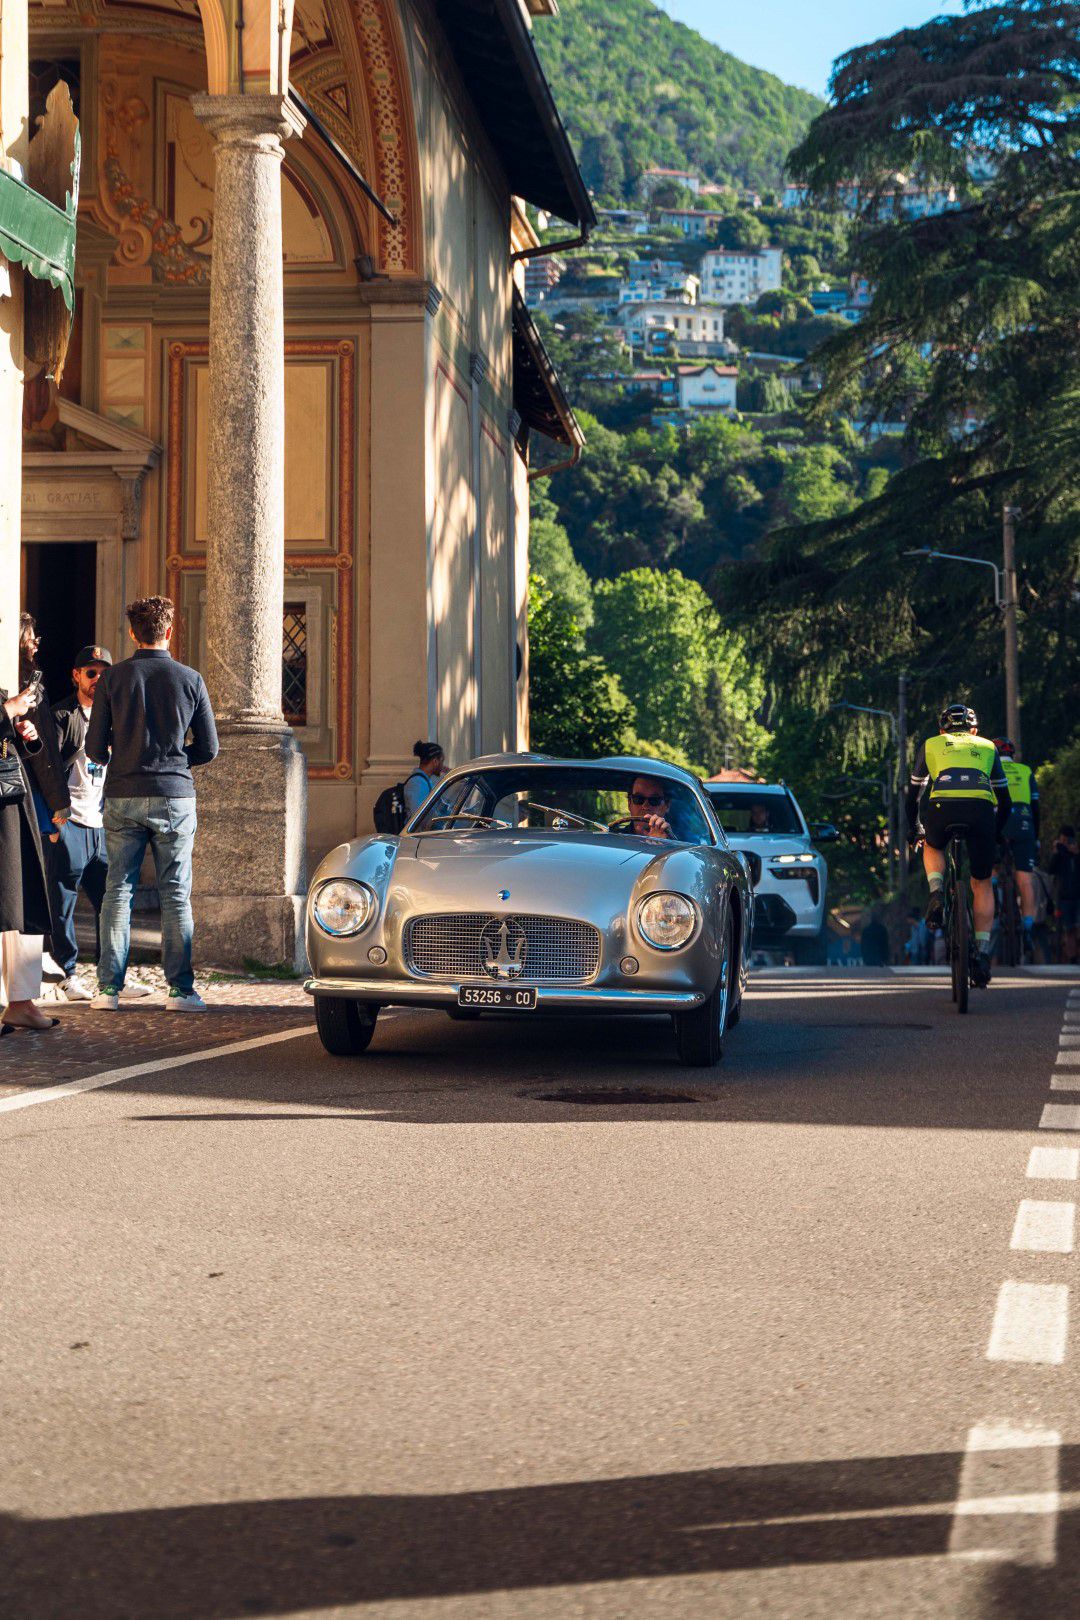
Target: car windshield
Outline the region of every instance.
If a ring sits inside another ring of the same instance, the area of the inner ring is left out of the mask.
[[[408,827],[410,833],[534,831],[553,831],[561,834],[620,833],[698,844],[713,844],[714,835],[691,786],[663,775],[651,776],[643,769],[519,765],[465,771],[449,778]]]
[[[752,792],[706,787],[713,808],[727,835],[803,835],[804,831],[791,798],[783,788],[765,788]]]

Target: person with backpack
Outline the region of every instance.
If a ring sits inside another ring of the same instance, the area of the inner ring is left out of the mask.
[[[443,749],[437,742],[417,740],[412,750],[417,760],[417,766],[404,781],[384,790],[379,796],[373,808],[373,818],[376,832],[388,835],[397,835],[429,796],[438,778],[446,773],[447,767]]]

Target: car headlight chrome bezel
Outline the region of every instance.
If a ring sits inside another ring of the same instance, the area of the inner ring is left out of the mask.
[[[636,929],[643,941],[653,950],[668,953],[685,949],[696,938],[700,928],[701,912],[696,902],[686,895],[671,891],[657,891],[644,897],[637,905],[635,917]],[[666,934],[659,925],[660,919],[657,914],[667,911],[669,930]]]
[[[322,932],[332,939],[351,938],[364,931],[378,915],[379,901],[373,889],[361,881],[345,877],[336,877],[321,882],[312,897],[311,915]],[[332,890],[344,891],[339,900],[340,927],[333,925],[329,910]],[[346,916],[345,902],[347,896],[356,909]]]

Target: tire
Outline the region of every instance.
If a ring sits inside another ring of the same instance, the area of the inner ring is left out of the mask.
[[[374,1003],[318,995],[314,996],[317,1031],[325,1050],[331,1055],[344,1057],[361,1055],[367,1050],[375,1030],[379,1007]]]
[[[729,910],[725,918],[720,973],[714,990],[702,1005],[690,1012],[674,1015],[676,1047],[679,1060],[683,1065],[701,1068],[715,1066],[722,1057],[724,1035],[730,1026],[731,1004],[731,987],[738,977],[733,958],[733,935],[731,915]]]
[[[968,910],[963,889],[962,879],[958,879],[954,893],[952,956],[953,990],[958,1012],[965,1015],[968,1010],[970,973],[969,969],[970,947]]]

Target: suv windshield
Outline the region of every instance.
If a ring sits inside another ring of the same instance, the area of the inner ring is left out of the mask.
[[[713,808],[727,835],[769,835],[804,836],[804,830],[788,793],[783,788],[763,788],[758,791],[736,791],[707,785],[706,790]]]
[[[409,833],[535,831],[570,833],[619,833],[699,844],[714,844],[714,836],[692,788],[670,777],[625,769],[521,765],[462,772],[448,778],[407,829]]]

